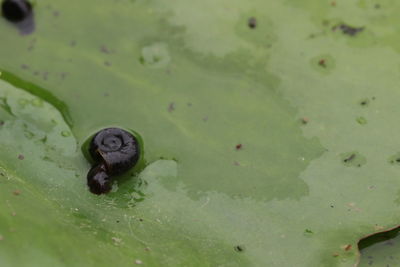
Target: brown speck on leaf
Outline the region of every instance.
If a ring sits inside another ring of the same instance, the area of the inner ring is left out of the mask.
[[[236,150],[238,150],[242,149],[242,144],[238,144],[235,146]]]
[[[34,70],[33,75],[37,76],[41,73],[39,71],[35,71]]]
[[[112,65],[109,61],[105,61],[104,64],[105,66],[110,67]]]
[[[4,121],[0,120],[0,126],[3,126],[4,125]]]
[[[14,190],[16,191],[13,191],[13,195],[18,196],[22,193],[18,190]]]
[[[344,246],[344,250],[347,251],[348,251],[352,249],[352,245],[351,244],[347,244],[349,245]]]
[[[147,248],[146,246],[145,251],[151,251],[151,250],[148,246]]]
[[[138,219],[140,220],[138,221],[143,222],[143,219],[141,218]]]
[[[326,60],[324,59],[320,59],[322,60],[319,60],[318,65],[319,63],[319,66],[326,68]]]
[[[168,107],[168,112],[173,112],[175,109],[175,103],[173,102],[171,102]]]
[[[340,256],[339,255],[339,253],[335,253],[331,256],[336,257]]]
[[[251,17],[250,19],[249,17],[248,24],[249,28],[254,29],[257,27],[257,21],[255,17]]]
[[[22,63],[21,68],[25,70],[29,69],[29,66],[25,64],[23,64]]]
[[[4,238],[1,234],[0,237],[0,241],[4,240]]]
[[[54,17],[58,17],[60,14],[60,12],[58,11],[53,11],[53,15]]]
[[[303,123],[304,125],[308,123],[309,121],[310,120],[306,117],[305,117],[301,118],[302,125]]]
[[[24,155],[20,154],[19,153],[18,158],[19,160],[23,160],[24,159]]]
[[[335,7],[337,5],[336,1],[332,1],[331,4],[331,6]]]
[[[76,45],[76,40],[75,42],[74,40],[70,42],[70,46],[73,47],[77,46]]]
[[[232,163],[236,166],[240,166],[239,162],[235,161]]]
[[[104,45],[103,44],[100,48],[100,51],[103,53],[107,54],[111,54],[113,52],[111,50]]]

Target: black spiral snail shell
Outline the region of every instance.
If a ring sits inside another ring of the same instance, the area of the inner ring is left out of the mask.
[[[140,151],[138,140],[130,133],[120,128],[106,128],[96,133],[91,140],[89,146],[89,153],[92,159],[95,163],[88,173],[87,178],[87,183],[91,192],[95,194],[99,194],[108,193],[111,189],[113,178],[113,176],[121,175],[135,166],[139,159]]]
[[[30,3],[28,1],[24,0],[3,0],[1,8],[2,8],[2,13],[3,17],[7,19],[9,21],[15,23],[22,21],[28,17],[32,12],[32,7]]]

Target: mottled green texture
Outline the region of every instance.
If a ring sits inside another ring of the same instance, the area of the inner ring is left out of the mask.
[[[0,67],[4,72],[2,78],[27,92],[0,83],[3,128],[0,149],[0,162],[5,175],[0,188],[0,236],[0,263],[25,265],[130,266],[138,260],[149,266],[352,266],[358,259],[357,242],[362,236],[397,225],[400,221],[398,198],[400,167],[388,160],[399,151],[396,136],[400,131],[398,101],[400,97],[399,82],[398,16],[400,3],[382,0],[378,9],[372,1],[336,1],[336,5],[320,0],[254,1],[225,0],[217,1],[102,0],[80,2],[40,0],[35,5],[36,32],[22,37],[12,25],[1,20]],[[139,175],[127,174],[110,195],[98,197],[91,195],[85,187],[85,177],[89,165],[78,148],[99,128],[117,126],[137,131],[144,138],[147,166]],[[365,29],[352,36],[344,33],[339,27],[344,24]],[[250,17],[257,18],[257,27],[251,30],[247,25]],[[25,115],[21,99],[28,99],[30,111]],[[357,166],[343,160],[356,153]],[[31,96],[28,92],[43,98],[43,107]],[[15,189],[22,192],[18,196],[11,194]]]

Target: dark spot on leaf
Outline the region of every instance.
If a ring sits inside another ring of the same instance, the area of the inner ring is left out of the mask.
[[[20,154],[19,153],[18,158],[19,160],[23,160],[24,159],[24,155]]]
[[[23,64],[22,63],[21,68],[25,70],[29,69],[29,66],[25,64]]]
[[[255,17],[251,17],[250,19],[249,17],[248,24],[249,28],[254,29],[257,27],[257,21]]]
[[[110,67],[112,65],[109,61],[105,61],[104,64],[105,66]]]
[[[2,120],[0,120],[0,126],[3,126],[4,125],[4,121]]]
[[[22,193],[18,190],[14,190],[16,191],[13,191],[13,195],[18,196]]]
[[[141,218],[139,218],[139,221],[141,222],[145,221]]]
[[[171,102],[168,107],[168,112],[173,112],[175,109],[175,103],[173,102]]]
[[[301,123],[305,125],[309,122],[309,119],[305,117],[304,117],[300,119]]]
[[[379,4],[375,4],[374,7],[376,9],[380,9],[381,7],[381,5]]]
[[[341,157],[343,162],[345,166],[350,167],[360,167],[365,164],[367,163],[366,158],[357,152],[348,152],[350,153],[345,153],[341,154]]]
[[[342,32],[342,33],[350,36],[354,36],[363,31],[364,29],[364,27],[353,27],[343,23],[342,24],[334,26],[332,29],[334,32],[336,29],[340,29]]]
[[[116,219],[116,223],[119,223],[121,221],[117,220]]]
[[[60,12],[58,11],[53,11],[53,15],[54,17],[58,17],[60,14]]]
[[[238,144],[235,146],[236,150],[238,150],[242,149],[242,144]]]
[[[103,44],[100,48],[100,50],[102,53],[109,54],[113,53],[113,51],[112,51],[107,47],[104,45]]]
[[[345,162],[349,162],[353,160],[354,158],[355,160],[356,155],[355,154],[351,154],[349,157],[344,159],[343,161]]]
[[[69,73],[63,72],[61,74],[60,72],[60,76],[62,80],[64,80],[68,74]]]
[[[361,100],[360,103],[361,106],[365,107],[369,105],[370,101],[367,97],[366,99]]]
[[[337,3],[335,2],[337,1],[332,1],[331,4],[331,6],[335,7]]]
[[[232,163],[236,166],[240,166],[239,162],[235,161]]]
[[[235,251],[240,252],[244,252],[245,251],[245,247],[242,245],[238,245],[234,247]]]
[[[70,42],[70,46],[72,47],[76,46],[76,40],[75,42],[74,40]]]
[[[35,71],[34,70],[33,75],[37,76],[41,73],[39,71]]]
[[[320,61],[319,59],[318,65],[322,67],[326,68],[326,63],[325,59],[321,59]]]

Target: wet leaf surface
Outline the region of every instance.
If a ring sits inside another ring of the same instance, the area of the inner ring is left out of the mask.
[[[18,28],[4,20],[0,22],[1,41],[0,125],[0,184],[0,263],[11,265],[72,265],[78,261],[83,266],[129,266],[137,264],[152,266],[194,266],[215,265],[238,266],[353,266],[358,260],[357,242],[362,237],[397,225],[400,221],[397,184],[400,171],[395,161],[398,152],[396,134],[400,131],[398,104],[398,35],[395,28],[400,19],[397,14],[400,5],[393,1],[382,1],[378,9],[371,1],[346,2],[300,1],[270,2],[260,1],[169,1],[87,1],[74,6],[70,1],[42,1],[34,4],[35,31],[28,35],[21,35]],[[126,174],[108,195],[99,197],[90,194],[84,183],[89,165],[79,148],[96,130],[112,126],[133,129],[143,136],[147,166],[142,172]],[[337,24],[364,30],[347,35]]]

